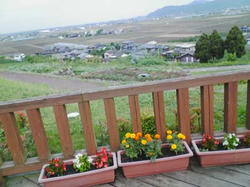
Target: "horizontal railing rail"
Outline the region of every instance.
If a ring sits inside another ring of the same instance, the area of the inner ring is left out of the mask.
[[[239,81],[247,81],[248,86],[246,92],[247,92],[246,121],[246,130],[250,128],[250,71],[240,71],[198,76],[193,76],[129,85],[124,86],[112,87],[106,89],[90,91],[87,92],[83,91],[62,95],[57,95],[0,103],[0,119],[5,134],[8,147],[12,156],[13,162],[4,163],[0,168],[0,175],[4,176],[36,170],[40,169],[43,163],[47,162],[51,157],[40,108],[49,107],[53,107],[54,114],[56,122],[62,149],[62,156],[64,159],[71,158],[75,152],[71,138],[70,129],[66,108],[66,104],[78,104],[84,136],[86,144],[86,150],[88,154],[95,154],[97,149],[93,127],[91,109],[90,105],[92,100],[103,100],[105,113],[106,117],[111,150],[115,151],[119,149],[120,144],[114,98],[128,96],[129,107],[131,118],[132,128],[134,132],[138,132],[142,130],[140,115],[139,94],[152,93],[154,117],[157,132],[164,137],[166,130],[164,95],[164,91],[172,90],[176,90],[178,125],[180,131],[186,135],[188,143],[191,140],[189,94],[189,88],[200,87],[201,112],[202,124],[202,133],[214,135],[214,120],[213,111],[214,99],[213,86],[217,84],[224,84],[224,132],[237,132],[237,87]],[[26,158],[24,149],[17,126],[14,113],[21,110],[26,111],[28,117],[29,125],[37,152],[38,157],[29,159]]]

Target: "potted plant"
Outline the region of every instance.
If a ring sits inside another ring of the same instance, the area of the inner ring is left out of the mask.
[[[237,164],[250,163],[250,134],[246,135],[240,135],[236,136],[234,133],[230,134],[226,134],[224,137],[214,138],[211,136],[207,135],[203,135],[203,138],[198,140],[194,140],[193,139],[192,144],[197,155],[199,156],[201,165],[203,167],[213,166]]]
[[[140,176],[151,175],[166,172],[172,171],[183,170],[188,167],[189,159],[193,154],[190,149],[186,142],[184,141],[185,137],[182,133],[173,133],[171,130],[167,131],[168,135],[168,139],[166,144],[162,144],[159,133],[152,137],[149,133],[143,136],[141,132],[136,133],[138,134],[130,133],[126,133],[125,137],[121,143],[121,149],[123,150],[118,151],[117,158],[118,156],[118,166],[122,167],[124,174],[126,178],[130,178]]]
[[[97,154],[92,156],[88,156],[84,154],[77,154],[74,159],[63,161],[57,158],[53,159],[48,164],[44,165],[41,171],[38,181],[39,183],[43,183],[45,187],[52,187],[56,186],[65,187],[85,186],[89,186],[106,183],[113,182],[115,176],[114,171],[117,167],[117,165],[115,153],[107,152],[106,148],[102,148]]]

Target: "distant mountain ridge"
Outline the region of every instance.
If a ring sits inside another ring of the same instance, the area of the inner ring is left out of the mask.
[[[177,6],[167,6],[159,9],[147,15],[146,17],[150,19],[154,18],[169,17],[188,16],[205,14],[212,13],[220,12],[227,9],[237,9],[241,8],[248,7],[250,8],[250,0],[195,0],[189,4],[185,5]]]

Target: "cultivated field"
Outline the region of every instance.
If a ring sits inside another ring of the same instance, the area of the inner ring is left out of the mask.
[[[100,43],[120,42],[124,40],[133,40],[139,43],[142,43],[154,40],[160,43],[167,43],[172,40],[191,37],[199,35],[204,32],[207,33],[211,32],[213,29],[217,29],[221,33],[228,32],[231,27],[235,25],[240,26],[248,24],[250,17],[250,13],[246,14],[230,16],[215,15],[211,16],[204,16],[189,18],[168,18],[157,20],[152,20],[148,21],[119,24],[103,26],[102,28],[106,30],[115,29],[122,29],[125,31],[119,35],[104,35],[85,38],[81,37],[77,38],[59,39],[56,37],[47,37],[35,39],[11,42],[0,42],[0,55],[11,54],[21,52],[26,54],[30,54],[41,51],[43,46],[57,42],[65,42],[83,44],[87,44],[85,45]],[[83,30],[71,30],[67,33],[78,32],[83,32]],[[90,30],[97,30],[102,27],[94,27]],[[55,31],[60,33],[62,31]]]

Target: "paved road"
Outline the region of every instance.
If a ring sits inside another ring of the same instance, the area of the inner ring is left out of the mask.
[[[52,77],[45,75],[41,75],[28,73],[24,73],[8,72],[0,71],[0,77],[10,80],[19,81],[36,84],[45,84],[54,89],[61,90],[70,90],[68,91],[77,90],[91,90],[105,87],[105,85],[106,84],[97,82],[91,81],[71,80],[57,77]]]

